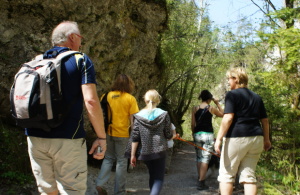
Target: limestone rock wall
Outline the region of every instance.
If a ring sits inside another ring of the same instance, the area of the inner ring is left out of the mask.
[[[0,0],[0,78],[0,117],[5,120],[10,119],[9,106],[9,91],[13,81],[13,77],[21,64],[31,59],[36,55],[42,53],[51,47],[50,37],[52,29],[59,23],[64,20],[70,20],[78,22],[81,32],[84,38],[82,51],[90,56],[94,63],[97,74],[97,80],[98,84],[97,89],[100,95],[109,88],[116,75],[120,73],[124,73],[130,75],[136,84],[136,91],[134,95],[142,103],[142,97],[145,91],[156,86],[160,76],[160,66],[156,62],[159,41],[159,34],[166,28],[167,14],[165,0],[56,0]]]

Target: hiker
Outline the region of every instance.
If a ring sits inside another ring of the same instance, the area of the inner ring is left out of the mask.
[[[84,54],[75,54],[63,61],[61,65],[61,81],[63,97],[66,103],[76,101],[70,106],[70,111],[61,125],[52,129],[48,132],[37,128],[25,128],[25,134],[27,135],[28,147],[32,170],[37,183],[40,194],[79,194],[84,195],[87,188],[87,153],[85,137],[86,135],[83,123],[83,104],[84,102],[88,113],[89,119],[93,126],[98,137],[93,144],[89,154],[94,154],[93,157],[97,159],[102,159],[106,150],[106,134],[104,128],[102,112],[96,90],[96,83],[95,72],[93,64],[89,57]],[[53,48],[44,53],[44,58],[54,58],[59,54],[71,50],[79,51],[82,38],[77,23],[72,21],[64,21],[54,28],[52,35],[52,40]],[[94,153],[98,146],[102,147],[102,153]]]
[[[212,123],[212,119],[213,115],[219,117],[223,117],[223,110],[218,101],[218,100],[214,99],[212,94],[207,90],[203,90],[199,95],[198,99],[203,101],[198,105],[193,107],[192,112],[191,128],[193,135],[194,141],[197,146],[203,147],[206,151],[200,149],[195,146],[196,152],[196,156],[198,177],[198,181],[197,190],[206,190],[210,187],[205,184],[206,175],[208,168],[209,162],[211,158],[212,154],[209,152],[213,152],[214,140],[214,133]],[[210,103],[213,101],[217,107],[217,108],[210,106]]]
[[[171,124],[171,128],[173,136],[172,138],[168,140],[167,144],[168,146],[166,158],[165,169],[165,174],[168,174],[169,172],[169,170],[170,166],[173,153],[174,142],[173,139],[175,139],[177,135],[176,134],[176,128],[172,122]]]
[[[123,74],[119,74],[116,78],[111,88],[111,91],[108,93],[107,98],[112,114],[111,124],[109,125],[107,133],[107,149],[104,160],[103,160],[100,171],[96,180],[96,188],[99,195],[107,194],[104,186],[108,181],[110,179],[111,171],[115,161],[116,161],[116,167],[115,182],[114,193],[119,195],[126,194],[126,188],[125,190],[126,180],[128,159],[124,157],[125,150],[129,139],[130,131],[133,119],[133,114],[137,113],[139,110],[137,102],[134,96],[131,95],[135,87],[134,83],[131,78],[127,75]]]
[[[225,99],[225,113],[217,136],[214,148],[217,153],[221,154],[219,173],[218,180],[220,183],[220,190],[222,195],[232,194],[234,184],[236,175],[239,174],[239,183],[243,183],[245,194],[257,194],[257,190],[255,172],[256,166],[263,149],[268,150],[271,148],[271,143],[269,137],[269,125],[266,110],[263,102],[260,96],[247,88],[248,82],[248,76],[243,68],[232,68],[226,74],[231,91],[227,92]],[[222,153],[221,150],[221,144],[222,146]]]
[[[126,151],[125,156],[130,157],[131,166],[136,167],[136,160],[142,160],[146,165],[148,169],[149,175],[149,179],[150,195],[158,195],[162,189],[164,178],[165,169],[166,151],[168,148],[167,144],[167,140],[173,137],[171,126],[170,118],[168,112],[156,107],[160,102],[160,94],[155,90],[153,89],[146,92],[144,100],[147,106],[138,113],[134,115],[134,126],[133,130],[131,134],[130,141],[127,147]]]

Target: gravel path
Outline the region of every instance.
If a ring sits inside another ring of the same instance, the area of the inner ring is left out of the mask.
[[[209,190],[201,191],[197,190],[197,176],[195,160],[195,151],[193,146],[184,143],[181,148],[174,152],[169,172],[165,177],[164,184],[163,188],[160,194],[163,195],[219,195],[218,190],[218,184],[217,180],[218,170],[216,169],[209,169],[207,175],[206,183],[209,187]],[[139,161],[136,167],[130,171],[127,175],[127,184],[126,188],[128,192],[127,195],[149,195],[148,179],[149,179],[148,171],[146,167],[143,163]],[[99,172],[99,168],[89,167],[88,172],[88,189],[85,195],[97,195],[95,180]],[[113,171],[110,179],[106,186],[106,190],[108,191],[108,195],[113,195],[114,177],[114,173]],[[243,195],[243,190],[237,190],[233,192],[233,195]],[[31,192],[31,195],[38,195],[37,189]]]
[[[169,173],[165,177],[164,185],[162,190],[161,195],[199,195],[197,194],[206,195],[211,195],[218,194],[217,170],[213,172],[209,171],[207,175],[211,175],[206,179],[206,184],[210,187],[209,190],[201,191],[197,190],[197,176],[195,160],[195,152],[194,147],[187,144],[183,144],[182,148],[178,149],[173,155]],[[135,168],[128,173],[127,177],[128,179],[126,188],[129,195],[149,195],[148,178],[149,178],[146,166],[141,162]],[[90,168],[88,181],[89,185],[88,188],[87,195],[97,195],[95,188],[95,179],[97,176],[99,169],[94,168]],[[112,176],[106,187],[109,195],[113,195],[113,189],[114,173]],[[234,192],[235,195],[244,194],[239,192]]]

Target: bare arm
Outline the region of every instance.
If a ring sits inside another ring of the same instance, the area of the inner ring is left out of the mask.
[[[269,136],[269,123],[268,118],[265,118],[261,119],[262,128],[263,128],[264,144],[264,150],[267,151],[271,148],[271,144]]]
[[[132,146],[131,150],[132,148],[131,153],[131,162],[130,160],[131,165],[135,167],[136,165],[136,154],[135,156],[137,148],[139,143],[137,142],[132,142]]]
[[[223,117],[224,113],[224,111],[220,104],[219,105],[219,101],[215,99],[213,99],[214,102],[217,107],[217,109],[212,107],[211,109],[211,113],[217,116],[218,117]]]
[[[82,90],[84,101],[85,107],[86,107],[89,119],[92,124],[95,131],[99,139],[95,140],[89,152],[89,154],[93,154],[94,153],[94,158],[99,159],[103,159],[106,149],[106,135],[104,127],[104,123],[102,110],[100,105],[98,96],[96,90],[96,85],[94,84],[86,84],[82,85]],[[94,152],[99,145],[100,147],[101,145],[102,151],[100,154],[95,154]]]
[[[224,116],[222,120],[220,128],[216,139],[215,146],[215,151],[220,154],[222,152],[220,152],[222,141],[222,139],[226,134],[229,128],[232,123],[234,117],[234,113],[226,113],[228,114],[224,114]]]
[[[197,106],[193,107],[192,111],[191,122],[191,128],[192,134],[194,132],[195,124],[196,120],[195,122],[195,113],[196,107]]]
[[[172,130],[172,133],[173,135],[171,139],[175,139],[177,137],[176,130]]]

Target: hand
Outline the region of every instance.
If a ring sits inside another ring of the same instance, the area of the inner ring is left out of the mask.
[[[176,139],[180,138],[180,135],[177,133],[175,137],[175,138],[172,139]]]
[[[216,105],[219,104],[219,100],[213,98],[213,101]]]
[[[133,167],[137,166],[136,165],[136,157],[135,156],[131,156],[130,162]]]
[[[221,149],[222,141],[217,139],[215,142],[214,147],[215,151],[219,154],[221,154]]]
[[[266,151],[270,150],[272,146],[271,147],[271,143],[270,140],[266,140],[265,142],[264,140],[264,150]]]
[[[100,160],[104,158],[105,152],[107,148],[106,140],[104,140],[96,139],[93,143],[93,144],[89,152],[89,154],[93,154],[93,158]],[[97,149],[99,145],[102,149],[101,153],[97,153]]]
[[[173,134],[173,137],[170,139],[176,139],[177,135],[178,134]]]

